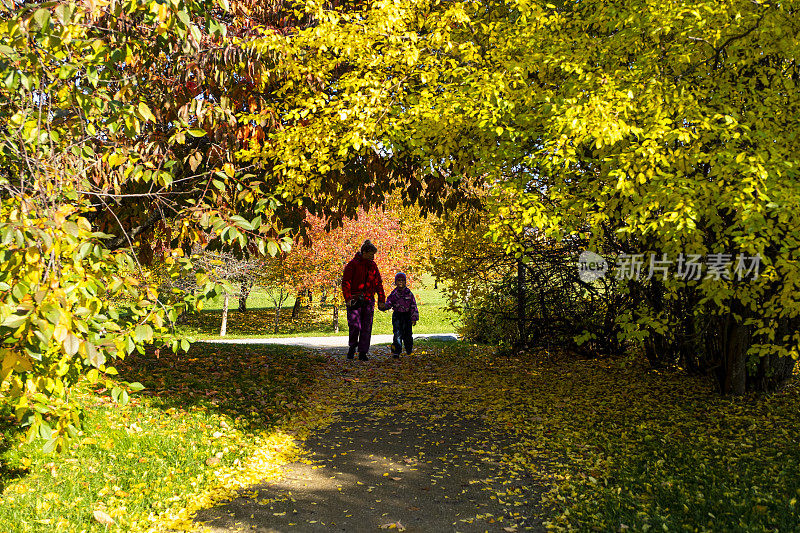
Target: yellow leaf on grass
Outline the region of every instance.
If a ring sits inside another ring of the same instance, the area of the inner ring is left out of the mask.
[[[105,512],[98,510],[93,511],[93,516],[96,521],[102,524],[107,526],[113,524],[114,524],[114,519]]]

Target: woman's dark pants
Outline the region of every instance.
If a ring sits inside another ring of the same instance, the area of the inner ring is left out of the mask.
[[[367,354],[370,346],[374,312],[374,300],[368,300],[361,306],[347,310],[347,317],[349,329],[349,345],[351,355],[357,348],[358,354]]]

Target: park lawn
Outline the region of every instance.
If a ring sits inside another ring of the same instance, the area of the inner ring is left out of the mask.
[[[800,531],[800,416],[800,374],[782,391],[766,396],[721,398],[708,380],[685,376],[679,369],[656,371],[648,369],[637,359],[582,360],[549,356],[497,358],[493,347],[472,347],[468,358],[462,344],[445,348],[437,372],[438,391],[428,396],[449,397],[458,410],[478,413],[501,433],[514,435],[509,461],[512,467],[531,471],[535,484],[545,480],[544,515],[546,522],[555,530],[647,531]]]
[[[107,392],[92,392],[85,384],[77,394],[87,411],[86,427],[78,445],[59,456],[45,456],[33,444],[17,449],[8,427],[4,428],[0,472],[0,531],[104,531],[92,518],[93,510],[104,510],[118,521],[109,531],[147,530],[154,524],[184,527],[191,513],[275,473],[278,466],[301,453],[289,436],[303,436],[329,417],[332,406],[384,396],[387,382],[416,398],[407,406],[438,417],[447,410],[484,420],[510,448],[499,469],[523,470],[544,493],[543,501],[529,503],[554,530],[642,531],[673,530],[720,531],[800,531],[800,452],[799,381],[772,395],[731,399],[719,397],[707,380],[685,376],[679,369],[652,371],[633,358],[584,360],[543,353],[498,358],[495,347],[431,342],[420,343],[417,354],[398,362],[379,358],[367,363],[370,371],[382,372],[375,391],[354,388],[336,362],[306,351],[273,345],[194,345],[188,355],[137,354],[119,366],[123,379],[142,382],[148,387],[123,408],[111,403]]]
[[[300,316],[294,319],[291,315],[294,298],[290,298],[281,310],[277,335],[275,331],[275,310],[262,292],[255,290],[248,299],[248,311],[241,313],[237,309],[238,301],[231,300],[229,312],[226,338],[320,336],[347,335],[346,310],[341,306],[339,312],[339,332],[335,331],[332,323],[333,307],[327,304],[320,305],[317,301],[301,309]],[[451,333],[458,330],[460,322],[458,315],[447,310],[445,298],[441,289],[433,289],[433,281],[425,276],[423,282],[413,289],[419,307],[420,319],[414,328],[414,333],[423,334]],[[188,316],[179,328],[182,332],[201,339],[219,338],[221,319],[221,301],[217,297],[204,311]],[[391,311],[381,312],[376,309],[372,334],[392,334]]]
[[[232,494],[233,490],[275,475],[279,465],[294,459],[297,449],[290,437],[280,431],[280,425],[292,417],[301,417],[323,361],[297,349],[275,346],[219,346],[195,345],[188,354],[135,354],[117,366],[123,379],[142,382],[149,388],[132,396],[131,402],[123,408],[112,402],[107,391],[95,391],[83,382],[74,394],[85,410],[85,427],[76,445],[60,455],[46,455],[40,452],[41,441],[19,448],[5,412],[0,464],[0,531],[107,531],[92,516],[96,509],[107,513],[117,521],[108,531],[144,531],[156,524],[181,526],[192,509]]]

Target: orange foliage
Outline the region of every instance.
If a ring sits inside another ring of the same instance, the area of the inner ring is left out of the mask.
[[[384,288],[388,295],[396,272],[409,270],[412,265],[412,251],[408,237],[401,229],[399,214],[394,211],[374,210],[369,213],[359,209],[358,220],[346,220],[342,226],[329,231],[325,231],[326,219],[309,214],[305,217],[309,225],[307,245],[303,244],[297,246],[289,255],[287,261],[292,269],[300,273],[298,289],[325,290],[341,298],[340,284],[344,266],[359,250],[364,240],[369,239],[379,248],[375,258],[384,281]],[[409,274],[409,283],[413,285],[413,277]]]

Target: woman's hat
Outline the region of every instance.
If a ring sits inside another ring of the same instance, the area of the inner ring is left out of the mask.
[[[360,250],[362,253],[377,252],[377,247],[370,241],[372,240],[366,239],[362,245]]]

